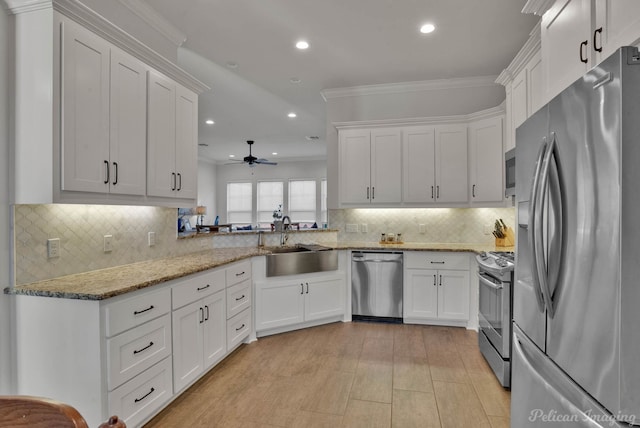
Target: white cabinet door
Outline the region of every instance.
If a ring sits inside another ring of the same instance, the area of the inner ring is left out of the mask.
[[[371,131],[371,203],[400,203],[402,194],[402,157],[401,134],[400,129],[375,129]]]
[[[178,179],[175,169],[176,108],[176,86],[175,82],[154,71],[150,71],[148,81],[147,155],[147,196],[173,197],[178,183]]]
[[[197,126],[198,112],[198,100],[196,94],[177,84],[176,91],[175,144],[175,170],[177,182],[175,196],[180,198],[197,199],[197,140],[198,130]]]
[[[174,391],[177,392],[181,390],[200,375],[204,371],[203,350],[203,334],[204,310],[200,301],[198,301],[174,311],[172,315],[173,327],[173,341]]]
[[[527,119],[529,114],[528,103],[528,70],[525,68],[514,77],[512,84],[511,114],[512,128],[515,136],[515,129]]]
[[[440,126],[436,128],[436,201],[439,203],[456,203],[468,201],[468,189],[467,128],[464,124],[459,126]]]
[[[108,192],[109,186],[109,78],[110,44],[93,33],[72,22],[64,22],[62,29],[62,122],[61,186],[62,190],[97,192]]]
[[[404,283],[403,318],[434,319],[438,317],[438,294],[437,271],[425,269],[406,269],[405,274]]]
[[[370,203],[370,179],[371,167],[370,134],[370,130],[345,130],[340,132],[339,139],[339,150],[340,154],[339,163],[340,185],[340,202],[350,204],[360,204],[364,205]]]
[[[344,314],[345,310],[344,295],[344,277],[329,279],[305,282],[305,309],[304,320],[308,321],[336,316]]]
[[[598,62],[604,59],[614,52],[619,46],[637,45],[640,40],[640,2],[636,0],[596,0],[595,26],[593,39],[595,48],[603,47],[602,52],[596,52],[596,57]]]
[[[460,271],[440,270],[438,273],[438,318],[447,320],[466,321],[469,319],[469,271]]]
[[[592,55],[591,22],[591,0],[557,0],[553,6],[543,15],[541,22],[541,43],[547,88],[546,99],[551,99],[574,81],[580,77],[589,69]]]
[[[433,127],[408,127],[403,130],[402,138],[403,164],[403,201],[412,203],[429,202],[431,203],[435,201],[435,132]]]
[[[472,123],[469,128],[470,146],[471,203],[498,202],[503,201],[504,190],[503,177],[504,162],[503,141],[503,117],[498,117]]]
[[[204,309],[203,338],[204,364],[205,370],[221,360],[226,354],[226,346],[227,342],[226,337],[226,297],[224,289],[202,300],[202,305]]]
[[[146,136],[147,104],[147,67],[142,63],[128,54],[114,47],[111,51],[110,123],[110,152],[109,159],[111,164],[110,193],[133,195],[145,195],[146,189]]]
[[[305,287],[304,282],[298,281],[289,281],[285,282],[272,284],[256,284],[256,331],[265,330],[277,327],[300,323],[304,322],[304,311]]]

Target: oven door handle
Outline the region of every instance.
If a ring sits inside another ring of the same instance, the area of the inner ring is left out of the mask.
[[[502,290],[504,287],[502,283],[500,284],[499,285],[485,278],[483,274],[481,272],[477,272],[477,275],[481,283],[491,288],[498,290]]]

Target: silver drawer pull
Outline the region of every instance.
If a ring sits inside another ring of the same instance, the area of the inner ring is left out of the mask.
[[[154,309],[154,305],[150,305],[150,307],[146,309],[138,311],[134,311],[134,315],[142,314],[143,313],[151,310]]]
[[[207,285],[203,287],[199,287],[198,286],[197,291],[201,291],[206,289],[210,287],[210,284],[207,284]]]
[[[245,329],[245,324],[243,324],[238,328],[236,328],[236,332],[242,330],[244,327]]]
[[[245,297],[245,295],[242,295],[241,297],[234,299],[237,301],[243,300]]]
[[[151,341],[148,345],[138,350],[134,350],[133,353],[134,355],[140,353],[154,345],[155,344]]]
[[[155,391],[155,388],[152,387],[148,393],[141,397],[134,400],[135,403],[137,403],[143,400],[150,395]]]

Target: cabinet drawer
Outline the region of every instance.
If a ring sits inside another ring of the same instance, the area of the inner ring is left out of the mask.
[[[227,311],[227,319],[231,318],[245,309],[251,306],[251,280],[246,280],[227,289],[226,303]]]
[[[123,385],[108,394],[109,410],[109,415],[118,415],[130,427],[138,426],[172,397],[172,373],[171,358],[165,358],[164,360],[145,371]]]
[[[172,287],[172,308],[176,309],[219,291],[224,289],[226,282],[224,269],[205,272],[188,276]]]
[[[105,307],[106,327],[106,336],[111,337],[124,331],[144,323],[165,314],[169,312],[171,308],[171,296],[169,287],[156,291],[146,292],[137,296],[110,304]]]
[[[108,390],[112,390],[171,354],[171,318],[169,313],[159,318],[107,340],[108,370]]]
[[[226,269],[226,279],[227,287],[231,286],[238,283],[251,278],[251,261],[245,261],[234,264]]]
[[[404,268],[438,269],[459,270],[469,270],[469,255],[465,252],[448,252],[444,251],[440,252],[423,252],[418,251],[414,252],[404,252]]]
[[[248,336],[251,330],[252,319],[251,312],[251,308],[247,308],[242,312],[238,314],[234,317],[228,320],[227,325],[227,348],[229,352],[238,344]]]

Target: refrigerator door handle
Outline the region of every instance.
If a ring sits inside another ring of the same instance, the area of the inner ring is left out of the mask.
[[[531,188],[528,220],[527,229],[529,247],[531,255],[532,272],[533,280],[533,286],[534,292],[540,313],[545,311],[545,305],[538,275],[538,268],[536,236],[536,220],[539,210],[541,216],[541,210],[539,209],[538,192],[542,162],[544,156],[548,145],[546,137],[545,137],[539,150],[535,167],[532,186]]]
[[[538,186],[538,193],[536,197],[536,204],[537,212],[534,221],[534,245],[538,279],[545,305],[548,313],[552,319],[554,315],[554,308],[551,296],[549,281],[549,265],[545,252],[546,242],[545,242],[543,222],[544,212],[544,204],[547,199],[549,191],[550,174],[551,162],[557,151],[555,133],[552,133],[550,142],[547,148],[542,164]]]

